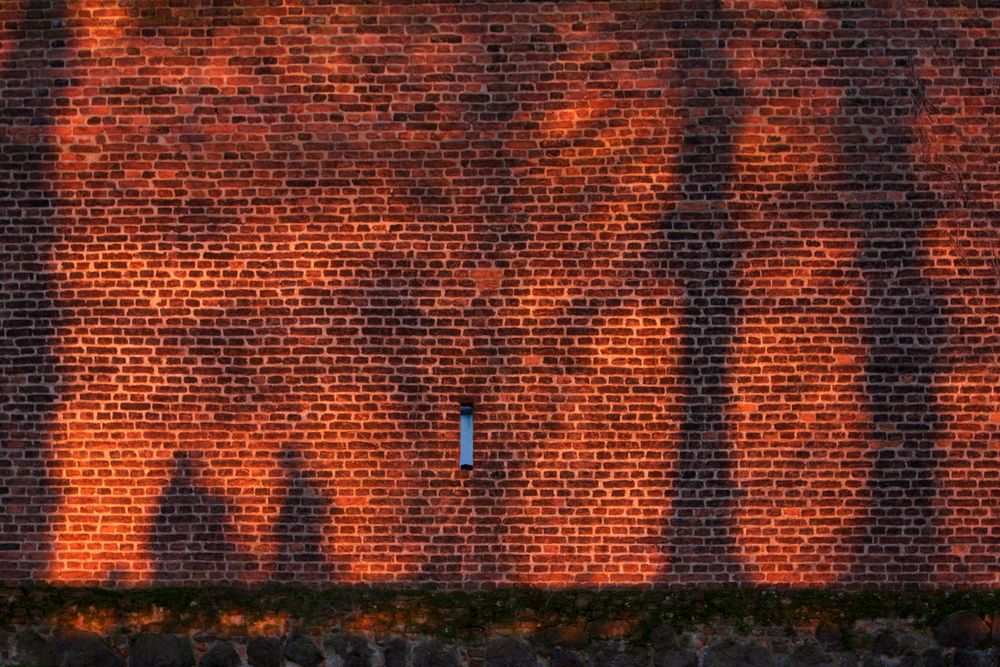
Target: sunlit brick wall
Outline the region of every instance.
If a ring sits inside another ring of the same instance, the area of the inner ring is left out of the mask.
[[[665,2],[489,2],[335,3],[322,0],[3,0],[0,20],[0,580],[110,584],[292,581],[311,584],[404,582],[479,585],[729,584],[994,586],[1000,583],[1000,221],[995,210],[1000,194],[1000,8],[969,0],[717,0]],[[475,405],[475,470],[458,469],[459,407]]]

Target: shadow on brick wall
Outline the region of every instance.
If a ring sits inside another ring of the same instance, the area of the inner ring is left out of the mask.
[[[942,285],[929,277],[929,252],[924,243],[949,206],[926,184],[914,154],[916,112],[914,85],[906,68],[898,65],[894,73],[902,83],[893,99],[884,98],[885,76],[842,93],[837,123],[840,173],[836,181],[847,202],[841,213],[858,239],[856,262],[866,286],[862,301],[862,343],[867,353],[863,369],[863,393],[869,418],[868,482],[857,498],[867,506],[844,532],[843,543],[850,566],[843,576],[851,583],[868,582],[932,583],[942,558],[948,558],[951,549],[938,530],[940,484],[936,472],[948,454],[937,445],[947,427],[939,405],[940,383],[950,371],[948,351],[953,319]],[[866,56],[875,62],[890,49],[887,38],[868,38]],[[888,18],[880,11],[877,18],[886,25],[884,35],[891,35]],[[892,53],[898,64],[904,53]]]
[[[741,500],[733,479],[733,446],[728,437],[726,411],[733,393],[727,378],[742,298],[738,286],[738,265],[748,244],[747,231],[741,228],[738,195],[735,191],[737,135],[744,104],[736,75],[730,68],[726,45],[728,29],[724,11],[714,5],[692,29],[692,37],[676,65],[688,95],[682,105],[688,115],[676,173],[672,207],[663,222],[663,245],[658,262],[682,287],[684,295],[681,331],[683,336],[679,391],[683,402],[672,503],[663,525],[663,580],[674,584],[695,573],[703,579],[708,572],[717,583],[738,583],[744,580],[746,564],[738,558],[733,537],[733,512]],[[700,88],[699,81],[714,81],[715,88]]]
[[[5,571],[5,580],[40,579],[50,564],[52,548],[51,530],[61,498],[52,458],[53,416],[61,389],[54,347],[60,318],[51,264],[60,201],[54,182],[59,150],[50,131],[60,113],[61,91],[69,85],[69,74],[56,54],[69,47],[70,34],[64,23],[66,12],[63,1],[55,0],[29,12],[26,2],[20,15],[4,24],[0,39],[2,67],[0,78],[0,309],[0,337],[5,341],[0,353],[0,447],[5,453],[0,465],[0,560],[16,571]]]
[[[270,578],[276,581],[294,581],[298,578],[320,575],[332,581],[326,535],[334,526],[334,508],[319,484],[316,473],[307,466],[299,452],[292,448],[281,453],[281,466],[287,493],[275,522],[270,540],[276,546],[276,550]]]
[[[546,136],[547,107],[533,105],[535,80],[511,90],[516,77],[531,77],[532,41],[505,41],[472,58],[484,68],[467,75],[483,90],[458,96],[447,125],[470,155],[445,163],[460,185],[429,172],[386,185],[387,201],[403,192],[413,211],[378,210],[349,230],[364,238],[376,224],[391,223],[373,246],[365,239],[335,277],[339,286],[317,286],[321,309],[302,316],[299,298],[280,293],[289,315],[270,316],[249,305],[185,321],[175,365],[153,399],[159,410],[194,413],[180,426],[164,419],[164,444],[179,443],[153,517],[148,543],[156,583],[240,579],[261,573],[254,548],[273,556],[269,577],[294,581],[379,576],[407,582],[459,582],[477,575],[551,584],[550,574],[614,576],[615,558],[658,556],[662,583],[744,584],[758,566],[739,543],[738,510],[748,495],[734,407],[740,381],[734,370],[749,295],[742,281],[758,255],[754,229],[807,223],[794,217],[830,205],[817,219],[844,231],[853,256],[846,261],[864,288],[850,294],[848,337],[861,337],[857,382],[866,456],[826,451],[811,463],[852,470],[837,502],[858,512],[819,552],[837,551],[843,583],[928,582],[949,552],[942,526],[945,419],[941,385],[953,369],[948,345],[958,324],[949,296],[928,272],[927,238],[952,204],[934,192],[913,153],[913,106],[900,53],[889,53],[890,20],[874,9],[840,5],[827,19],[843,18],[837,43],[861,66],[829,65],[840,97],[832,122],[832,171],[811,174],[801,193],[826,188],[816,199],[767,200],[782,182],[750,182],[739,145],[750,116],[744,71],[732,54],[730,13],[715,2],[693,2],[667,66],[657,68],[672,81],[650,87],[683,91],[663,117],[685,119],[676,160],[648,178],[627,182],[631,161],[672,160],[675,144],[631,153],[629,141],[654,143],[670,133],[605,138],[602,132],[624,118],[600,117],[602,93],[554,104],[567,126]],[[60,91],[71,84],[58,52],[70,48],[62,1],[23,4],[25,17],[4,23],[0,156],[0,335],[7,343],[0,353],[0,555],[20,564],[13,579],[44,579],[60,500],[52,441],[60,436],[53,418],[61,392],[56,352],[60,313],[51,256],[58,238],[57,139],[49,130],[60,115]],[[670,354],[641,360],[662,374],[645,386],[662,404],[637,409],[642,436],[616,440],[617,411],[637,396],[602,351],[627,319],[652,321]],[[181,247],[241,225],[210,200],[169,198],[161,204],[168,237]],[[227,469],[228,445],[256,455],[275,480],[266,527],[245,528],[258,488]],[[304,155],[274,142],[255,159],[289,190],[319,188]],[[458,402],[477,401],[477,467],[476,476],[463,477],[454,460]],[[348,424],[312,423],[307,434],[330,438],[312,459],[285,447],[285,436],[310,410],[327,415],[338,411]],[[143,31],[201,20],[198,8],[155,2],[137,18]],[[270,338],[277,350],[322,348],[310,368],[268,365]],[[347,405],[338,409],[317,382],[307,389],[283,381],[285,371],[329,376]],[[598,176],[571,177],[575,147],[604,150]],[[420,138],[427,121],[415,110],[398,122],[414,135],[414,156],[445,140],[434,134]],[[642,519],[622,529],[615,513],[635,506],[606,500],[603,491],[640,497]],[[232,66],[263,88],[274,75],[254,57]],[[635,240],[636,210],[656,225],[656,240],[639,251]],[[377,173],[386,157],[376,151],[355,177],[385,187]],[[496,275],[493,287],[462,286],[450,271]],[[177,378],[216,392],[213,398],[182,401]],[[247,91],[240,102],[266,118],[278,107]],[[595,91],[618,91],[613,75],[582,75]],[[832,443],[796,442],[802,460]],[[210,133],[193,132],[178,142],[211,145]],[[795,472],[786,503],[810,483]],[[442,250],[420,249],[429,234],[442,234]],[[762,503],[757,527],[780,526]],[[340,538],[350,563],[324,552]],[[309,150],[335,154],[349,149],[332,141]],[[88,189],[67,175],[65,198]],[[607,261],[608,272],[590,277],[590,261]],[[101,156],[110,174],[120,155],[111,149]],[[339,261],[332,244],[311,257]],[[552,192],[573,204],[572,212],[548,201]],[[587,236],[604,223],[604,247]],[[587,450],[590,443],[604,446],[607,461]],[[257,28],[252,11],[234,24]],[[770,266],[794,274],[793,259]],[[525,267],[534,282],[514,285]],[[778,396],[772,382],[759,396]],[[747,365],[766,363],[750,352]],[[781,28],[798,34],[802,22]],[[202,124],[193,114],[181,126]],[[547,537],[531,541],[540,525]]]
[[[153,583],[168,584],[193,580],[218,581],[238,579],[241,573],[238,566],[244,554],[238,553],[234,544],[232,512],[222,494],[207,487],[200,471],[186,451],[174,452],[170,482],[156,502],[149,541],[150,556],[153,564]]]

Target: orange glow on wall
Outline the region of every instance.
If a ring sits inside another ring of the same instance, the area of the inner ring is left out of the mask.
[[[0,436],[0,581],[119,585],[225,582],[586,585],[996,585],[997,485],[997,288],[1000,272],[994,34],[1000,17],[992,9],[893,3],[861,8],[813,3],[358,3],[51,0],[41,5],[14,0],[0,10]],[[458,405],[475,404],[476,466],[458,469]]]

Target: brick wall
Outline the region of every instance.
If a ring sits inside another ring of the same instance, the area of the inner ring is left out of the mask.
[[[323,0],[3,0],[0,11],[0,580],[110,584],[290,581],[306,583],[437,582],[454,585],[728,584],[993,586],[1000,583],[1000,271],[999,8],[965,0],[711,0],[664,2],[494,2],[334,3]],[[458,469],[459,405],[475,404],[476,468]]]

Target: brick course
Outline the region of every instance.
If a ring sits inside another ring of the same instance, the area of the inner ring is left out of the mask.
[[[4,0],[0,9],[0,580],[111,584],[230,582],[514,584],[542,585],[720,584],[994,586],[1000,583],[1000,451],[998,407],[1000,296],[998,89],[1000,8],[984,2],[920,0],[335,3],[319,0]],[[476,469],[458,469],[458,413],[463,401],[476,404]]]

